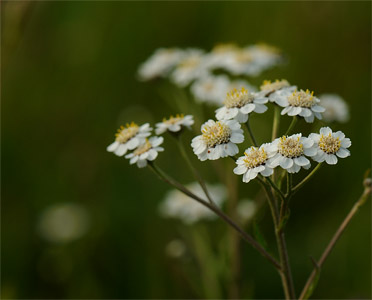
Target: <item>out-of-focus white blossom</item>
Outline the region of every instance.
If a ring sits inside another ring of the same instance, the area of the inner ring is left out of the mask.
[[[244,200],[240,200],[237,206],[236,211],[237,209],[237,214],[243,222],[249,221],[255,214],[257,209],[256,203],[254,201],[247,199],[242,199]]]
[[[194,124],[193,116],[192,115],[188,115],[184,116],[183,114],[178,114],[174,117],[172,116],[171,115],[169,119],[164,118],[162,122],[157,123],[155,131],[158,135],[163,133],[167,131],[173,132],[177,132],[181,131],[182,127],[185,127],[189,129],[191,128],[190,126]]]
[[[350,117],[349,113],[349,109],[348,105],[343,98],[338,95],[334,94],[323,94],[318,97],[321,101],[321,105],[325,108],[325,110],[322,115],[325,122],[332,122],[336,121],[337,122],[344,123],[348,122]]]
[[[191,91],[197,101],[202,102],[213,103],[211,104],[221,105],[230,85],[230,82],[227,76],[223,75],[213,76],[215,75],[209,75],[195,81],[191,87]]]
[[[165,251],[168,256],[174,258],[179,258],[181,257],[185,254],[186,250],[186,246],[184,242],[182,240],[178,239],[175,239],[171,241],[166,245]]]
[[[170,190],[167,194],[160,206],[160,212],[162,216],[170,218],[178,218],[187,224],[191,224],[201,220],[215,219],[216,217],[215,213],[193,199],[178,190]],[[212,185],[207,183],[207,188],[212,199],[217,206],[221,206],[226,196],[226,190],[224,186],[219,184]],[[196,195],[205,200],[205,195],[202,189],[198,183],[196,182],[186,185],[186,188]]]

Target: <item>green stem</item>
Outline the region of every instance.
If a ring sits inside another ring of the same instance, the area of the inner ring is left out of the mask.
[[[228,216],[217,207],[202,199],[193,193],[177,181],[170,177],[152,162],[151,161],[148,165],[151,170],[163,181],[168,184],[171,185],[183,193],[211,210],[215,213],[224,221],[238,232],[245,241],[246,241],[254,248],[273,265],[277,270],[281,270],[281,266],[278,261],[261,246],[252,236],[248,234],[242,229]]]
[[[299,300],[306,299],[310,297],[312,292],[315,287],[315,283],[314,280],[316,279],[320,269],[324,263],[326,259],[334,247],[336,243],[350,222],[353,217],[359,209],[366,201],[366,200],[370,198],[371,192],[371,186],[366,186],[363,193],[356,203],[355,203],[350,211],[344,220],[339,227],[326,248],[321,256],[319,260],[315,265],[315,269],[313,270],[306,283],[304,288],[301,293]]]
[[[250,140],[252,144],[256,147],[257,147],[257,143],[252,131],[250,125],[250,119],[248,116],[248,119],[246,123],[245,124],[248,131]]]
[[[278,187],[269,177],[265,177],[265,178],[273,188],[280,196],[282,199],[282,201],[285,197],[283,193]]]
[[[294,116],[291,122],[289,127],[286,132],[285,135],[286,136],[290,134],[294,127],[297,122],[298,118],[295,116]]]
[[[186,162],[193,174],[196,179],[203,190],[208,200],[211,204],[215,205],[209,193],[206,185],[203,179],[200,174],[193,165],[186,151],[181,139],[181,135],[178,135],[177,139],[177,143],[179,147],[181,153]]]
[[[275,104],[274,117],[272,132],[272,141],[275,140],[278,134],[280,122],[280,107],[276,105]]]
[[[293,194],[299,190],[306,182],[310,180],[313,176],[320,168],[322,164],[323,163],[319,163],[303,180],[294,187],[292,188],[292,192]]]

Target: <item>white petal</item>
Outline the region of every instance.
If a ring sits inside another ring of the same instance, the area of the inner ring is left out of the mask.
[[[307,156],[311,157],[316,155],[317,153],[317,147],[315,146],[310,148],[305,148],[304,150],[304,154]]]
[[[240,108],[241,112],[246,114],[250,113],[254,110],[256,105],[251,103],[249,103],[244,106]]]
[[[142,142],[142,140],[135,137],[133,137],[133,138],[129,140],[126,144],[127,148],[130,150],[132,150],[139,146],[140,142],[141,140]]]
[[[227,110],[225,106],[224,106],[220,108],[215,111],[216,112],[216,116],[217,120],[223,120],[225,116],[226,112],[226,110]]]
[[[312,116],[306,117],[304,118],[307,123],[313,123],[314,121],[314,114],[310,115]]]
[[[235,118],[239,123],[243,123],[247,122],[248,118],[248,114],[243,114],[240,110]]]
[[[231,137],[230,138],[231,142],[238,144],[243,142],[244,140],[244,135],[239,133],[232,133]]]
[[[147,159],[151,161],[155,160],[158,155],[158,152],[156,150],[152,149],[151,148],[148,152],[148,156]]]
[[[344,148],[340,148],[337,152],[336,155],[341,158],[345,158],[349,156],[350,156],[350,151]]]
[[[118,156],[122,156],[127,152],[127,148],[125,144],[120,144],[119,147],[113,152]]]
[[[246,172],[247,171],[247,167],[244,165],[240,165],[238,166],[235,168],[234,168],[233,172],[238,175],[240,175]]]
[[[291,159],[286,157],[282,157],[282,159],[280,161],[280,165],[283,169],[287,169],[292,167],[293,165],[293,160]]]
[[[331,165],[335,165],[336,164],[338,160],[336,156],[337,155],[331,154],[327,154],[325,159],[327,163]]]
[[[254,112],[259,113],[263,113],[267,111],[268,107],[266,105],[260,104],[256,104],[256,106],[254,110]]]
[[[233,156],[239,152],[239,149],[236,144],[235,144],[231,142],[230,142],[226,145],[227,147],[225,148],[227,153],[229,156]]]
[[[266,176],[271,176],[273,173],[273,169],[266,165],[264,170],[263,170],[259,173],[263,176],[268,177]]]
[[[304,137],[301,137],[300,140],[301,143],[303,144],[304,148],[309,148],[313,146],[314,142],[312,139]]]
[[[281,111],[281,115],[284,115],[285,114],[293,108],[290,106],[288,106],[286,107]]]
[[[311,107],[311,110],[315,112],[321,113],[325,111],[325,108],[321,106],[317,105],[315,105]]]
[[[292,107],[292,109],[288,111],[288,115],[290,116],[294,116],[300,114],[302,110],[302,108],[300,107]]]
[[[112,152],[116,150],[116,149],[120,144],[120,143],[116,141],[114,142],[107,147],[106,149],[108,152]]]
[[[322,127],[320,130],[320,134],[326,135],[330,135],[328,134],[332,133],[332,130],[328,127]]]
[[[130,160],[130,164],[133,164],[137,162],[139,158],[137,155],[135,156],[133,156]]]
[[[137,161],[137,165],[139,168],[143,168],[147,166],[147,160],[139,160]]]
[[[294,158],[294,162],[298,165],[300,166],[304,166],[310,163],[310,161],[306,158],[303,156],[298,157]]]
[[[315,133],[311,133],[309,136],[310,140],[311,139],[316,143],[318,143],[320,139],[320,135]]]
[[[300,114],[300,116],[304,117],[308,117],[312,115],[312,113],[310,109],[306,108],[302,108],[302,110]]]
[[[351,140],[348,138],[343,138],[345,139],[341,140],[341,147],[346,148],[350,147],[351,145]]]
[[[345,138],[345,134],[341,131],[338,131],[334,133],[333,134],[332,136],[336,138],[339,138],[341,140]]]

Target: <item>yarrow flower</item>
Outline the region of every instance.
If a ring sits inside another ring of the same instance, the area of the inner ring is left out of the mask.
[[[220,121],[209,120],[201,126],[202,135],[197,136],[193,139],[191,144],[195,153],[201,161],[210,160],[215,160],[222,157],[232,156],[238,153],[239,150],[236,144],[242,143],[244,139],[243,131],[239,123],[236,120]]]
[[[125,158],[131,159],[130,160],[130,164],[138,163],[137,164],[138,168],[142,168],[147,166],[147,162],[155,160],[158,155],[158,152],[164,151],[164,148],[158,146],[163,143],[163,137],[155,137],[155,136],[145,140],[145,142],[135,149],[135,151],[125,156]]]
[[[178,218],[186,224],[192,224],[201,220],[208,220],[216,218],[216,214],[201,204],[178,190],[170,190],[167,194],[164,200],[159,207],[161,215],[170,218]],[[217,184],[212,185],[210,184],[206,184],[208,190],[214,202],[217,206],[221,206],[226,197],[226,189],[223,185]],[[202,189],[198,183],[196,182],[186,185],[186,188],[199,197],[204,199],[205,195]]]
[[[302,134],[295,134],[288,137],[284,136],[273,141],[269,147],[270,151],[277,152],[270,161],[269,164],[273,169],[279,165],[289,173],[296,173],[300,171],[301,167],[305,169],[309,169],[311,165],[309,160],[305,156],[313,157],[316,153],[316,149],[312,147],[314,143],[312,139],[304,137],[302,137]]]
[[[348,105],[343,98],[338,95],[334,94],[323,94],[318,97],[321,101],[322,105],[325,109],[325,111],[322,115],[325,122],[331,122],[336,121],[342,123],[346,123],[349,119],[350,118]]]
[[[171,115],[169,119],[164,118],[162,122],[156,124],[156,128],[155,131],[157,135],[159,135],[167,131],[174,132],[178,132],[183,128],[181,127],[186,127],[190,130],[190,126],[194,124],[193,116],[192,115],[188,115],[184,116],[183,114],[178,114],[174,117],[172,116]]]
[[[235,89],[228,93],[224,101],[224,106],[216,110],[216,118],[219,120],[227,120],[234,119],[241,123],[245,123],[248,119],[248,114],[253,111],[257,113],[261,113],[265,112],[268,108],[264,104],[268,102],[268,99],[265,97],[261,97],[254,93],[251,93],[243,87],[239,92],[237,89]]]
[[[157,77],[163,77],[169,74],[169,73],[175,65],[179,62],[183,55],[183,51],[179,49],[175,48],[160,48],[155,51],[153,55],[149,58],[139,67],[138,73],[140,80],[149,80],[153,79]]]
[[[345,134],[340,131],[333,133],[329,127],[324,127],[320,129],[320,134],[313,133],[308,136],[314,141],[314,148],[316,155],[312,158],[318,162],[322,162],[326,161],[326,163],[333,165],[337,163],[338,159],[336,157],[343,158],[350,156],[350,152],[347,148],[351,147],[351,142],[349,138],[345,138]]]
[[[298,115],[304,118],[306,122],[311,123],[314,121],[314,117],[322,119],[321,113],[326,110],[321,106],[317,104],[321,101],[317,97],[313,96],[314,92],[310,92],[309,90],[292,91],[289,89],[284,89],[277,92],[274,98],[274,100],[276,103],[284,108],[281,113],[282,115],[287,114],[290,116],[294,116]]]
[[[267,143],[260,146],[259,148],[255,147],[251,147],[244,152],[244,156],[238,158],[236,162],[237,166],[233,171],[235,174],[240,175],[244,174],[243,177],[243,182],[247,183],[251,180],[257,177],[259,173],[263,176],[267,177],[273,174],[273,167],[268,164],[270,160],[277,152],[270,150],[271,143]]]
[[[126,124],[127,127],[121,126],[117,133],[115,134],[116,138],[114,142],[107,147],[107,151],[113,152],[118,156],[123,156],[128,150],[132,150],[139,146],[144,141],[146,137],[150,136],[152,128],[150,127],[148,123],[141,125],[143,126],[139,126],[133,122],[130,124]]]
[[[284,90],[288,90],[292,92],[296,89],[296,86],[291,86],[289,82],[288,81],[284,79],[280,80],[276,79],[273,83],[271,80],[264,80],[262,85],[260,87],[261,92],[259,93],[269,97],[269,101],[271,102],[275,102],[276,92]]]
[[[191,87],[191,91],[197,101],[202,102],[207,102],[219,105],[222,104],[224,96],[225,96],[229,86],[230,82],[227,76],[223,75],[216,76],[212,75],[208,75],[197,80],[193,83]]]

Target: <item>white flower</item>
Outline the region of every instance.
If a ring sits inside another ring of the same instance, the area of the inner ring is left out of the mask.
[[[274,103],[277,96],[277,92],[283,90],[288,90],[292,93],[298,87],[294,86],[291,86],[288,81],[284,79],[280,80],[276,79],[273,83],[271,80],[264,80],[262,85],[260,87],[261,92],[259,93],[261,94],[269,97],[269,101]]]
[[[188,115],[184,116],[183,114],[178,114],[174,117],[172,116],[171,115],[169,119],[164,118],[162,122],[156,124],[156,128],[155,131],[157,135],[159,135],[167,131],[173,132],[177,132],[181,130],[183,126],[188,128],[190,130],[190,126],[194,124],[193,116],[192,115]]]
[[[164,200],[159,207],[161,215],[165,217],[172,218],[178,218],[182,220],[185,224],[191,224],[204,219],[213,219],[217,217],[212,211],[188,196],[181,192],[177,190],[170,190],[167,194]],[[226,190],[224,186],[219,184],[215,185],[206,184],[207,188],[214,202],[218,206],[220,207],[226,196]],[[202,189],[198,183],[195,182],[187,185],[186,184],[186,188],[196,195],[205,200],[205,195]]]
[[[304,155],[311,157],[316,155],[316,149],[312,147],[314,143],[312,139],[304,137],[300,134],[295,134],[288,137],[284,136],[273,141],[270,146],[268,150],[277,152],[273,158],[268,162],[269,166],[273,167],[277,167],[279,165],[290,173],[296,173],[300,171],[301,167],[305,169],[309,169],[311,165],[309,160]]]
[[[343,98],[342,99],[339,95],[333,94],[323,94],[318,97],[321,101],[322,105],[325,109],[325,112],[322,114],[324,121],[329,122],[338,121],[336,122],[345,123],[349,120],[349,110],[348,105]]]
[[[275,96],[275,101],[279,106],[285,107],[281,113],[282,115],[287,114],[290,116],[294,116],[298,115],[304,118],[306,122],[311,123],[314,121],[314,116],[320,119],[322,118],[321,113],[325,111],[324,107],[317,105],[320,101],[317,97],[313,96],[313,93],[308,90],[304,91],[302,90],[298,91],[296,90],[292,92],[290,89],[284,89],[277,92]]]
[[[240,200],[236,208],[238,216],[240,217],[243,222],[246,221],[250,220],[255,214],[257,210],[257,206],[255,202],[251,200],[247,199],[242,199],[244,200]]]
[[[138,163],[137,164],[138,168],[142,168],[147,166],[147,161],[151,161],[155,160],[158,155],[158,152],[164,151],[164,148],[158,146],[163,143],[163,137],[155,137],[155,136],[145,140],[145,142],[138,147],[134,152],[127,155],[124,157],[130,159],[130,164]]]
[[[235,89],[228,93],[224,101],[224,106],[216,110],[216,118],[219,120],[227,120],[234,119],[241,123],[245,123],[248,119],[248,114],[253,111],[257,113],[261,113],[265,112],[268,108],[264,104],[268,102],[268,98],[260,96],[255,93],[251,93],[243,87],[240,91]]]
[[[237,45],[233,44],[218,44],[212,49],[210,53],[209,53],[205,56],[206,66],[209,70],[221,69],[226,67],[225,66],[227,65],[230,58],[232,56],[240,49]]]
[[[238,89],[238,90],[244,87],[246,89],[253,92],[257,92],[257,87],[256,87],[248,82],[244,80],[238,79],[236,80],[234,80],[230,81],[230,83],[228,89],[225,91],[223,96],[225,97],[227,92],[228,92],[234,89]]]
[[[333,133],[329,127],[324,127],[320,129],[320,134],[313,133],[309,135],[309,138],[314,141],[314,146],[313,148],[316,154],[313,158],[314,161],[321,162],[326,161],[326,163],[333,165],[337,163],[338,159],[336,157],[343,158],[350,156],[350,152],[347,148],[351,147],[351,142],[349,138],[345,138],[345,134],[340,131]]]
[[[269,45],[263,44],[256,44],[258,45],[253,45],[246,48],[249,52],[252,57],[254,64],[260,67],[261,71],[267,69],[276,65],[280,62],[282,58],[279,49],[275,47]]]
[[[207,102],[219,105],[221,105],[230,85],[230,82],[227,76],[223,75],[216,76],[212,75],[208,75],[197,80],[193,83],[191,87],[191,91],[197,101],[203,102]]]
[[[107,147],[107,151],[113,152],[118,156],[123,156],[128,150],[132,150],[139,146],[145,139],[147,137],[152,134],[150,132],[152,129],[148,123],[144,124],[140,127],[133,122],[130,124],[126,124],[127,127],[121,126],[117,133],[115,134],[116,138],[114,142]]]
[[[157,77],[163,77],[167,75],[178,62],[179,62],[183,55],[183,51],[179,49],[173,48],[168,49],[164,48],[160,48],[155,51],[153,55],[149,58],[142,64],[140,66],[138,72],[139,78],[142,80],[150,80]]]
[[[200,78],[207,76],[208,72],[204,64],[204,51],[197,49],[186,49],[181,60],[174,70],[171,75],[171,80],[177,85],[181,87],[185,87],[194,80]]]
[[[270,149],[271,144],[267,143],[260,146],[259,148],[255,147],[251,147],[244,152],[244,156],[238,158],[236,162],[237,166],[233,171],[235,174],[240,175],[244,174],[243,177],[243,182],[247,183],[251,180],[257,177],[259,173],[263,176],[267,177],[273,174],[273,167],[268,163],[272,157],[276,154],[275,150]]]
[[[220,121],[209,120],[201,126],[202,135],[197,136],[193,139],[191,144],[195,153],[201,161],[210,160],[215,160],[221,157],[233,156],[239,152],[239,150],[236,144],[242,143],[244,139],[243,131],[239,123],[236,120]]]

